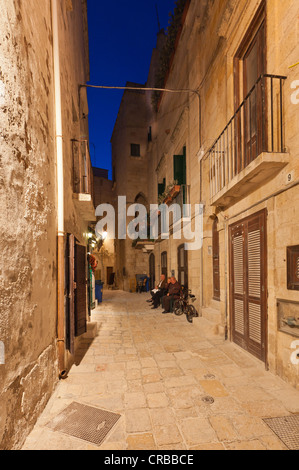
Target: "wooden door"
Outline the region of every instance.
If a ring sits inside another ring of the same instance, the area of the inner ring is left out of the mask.
[[[258,81],[261,76],[266,73],[265,60],[265,24],[263,21],[260,27],[249,47],[244,58],[243,74],[244,100],[250,92],[250,95],[245,102],[245,120],[244,124],[245,136],[245,167],[262,152],[262,139],[263,117],[263,98],[264,94],[262,88],[264,84],[262,80]]]
[[[230,297],[231,309],[231,328],[232,340],[246,350],[266,363],[267,312],[267,285],[266,222],[266,211],[262,211],[230,227],[230,277],[231,293]]]
[[[112,276],[114,272],[114,268],[112,267],[107,267],[106,272],[107,270],[106,275],[106,283],[109,285],[111,285],[111,282],[113,278],[112,277]],[[113,285],[113,282],[112,283]]]
[[[184,245],[182,245],[178,247],[178,281],[180,285],[185,287],[188,288],[188,251],[186,250]]]
[[[218,221],[217,217],[214,221],[213,225],[212,234],[213,268],[213,296],[214,300],[220,301],[220,255],[219,238],[218,225]]]
[[[167,281],[168,275],[167,257],[167,252],[163,252],[161,255],[161,274],[164,274]]]
[[[66,335],[66,347],[73,356],[75,352],[74,344],[75,338],[75,274],[74,270],[75,264],[75,237],[69,233],[66,238],[65,265],[65,313]]]
[[[266,81],[263,77],[267,69],[266,62],[266,2],[262,1],[260,6],[250,26],[244,36],[234,60],[234,101],[236,114],[235,131],[235,150],[233,174],[237,174],[242,170],[262,152],[267,147],[266,118],[266,111],[267,107],[266,98]]]
[[[87,265],[87,252],[86,247],[76,244],[75,249],[75,281],[76,285],[75,296],[75,333],[76,337],[80,336],[87,331]]]
[[[149,270],[150,284],[150,288],[151,290],[155,288],[155,256],[152,252],[149,257]]]

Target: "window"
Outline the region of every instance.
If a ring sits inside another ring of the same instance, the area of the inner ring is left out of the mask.
[[[135,157],[139,157],[141,156],[140,151],[140,145],[138,144],[131,144],[131,156]]]
[[[287,247],[287,259],[288,263],[287,270],[287,288],[290,290],[299,290],[299,246],[295,246],[291,247]]]
[[[164,183],[159,183],[158,186],[158,197],[162,196],[165,191],[166,187],[166,180],[164,177],[163,182]]]

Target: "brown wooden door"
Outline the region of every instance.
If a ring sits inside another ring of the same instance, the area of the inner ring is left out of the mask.
[[[86,247],[76,244],[75,249],[75,281],[76,285],[75,296],[75,333],[76,337],[80,336],[87,331],[87,267],[87,254]]]
[[[217,217],[214,221],[213,225],[212,234],[212,240],[213,262],[213,297],[215,300],[220,301],[220,254],[219,239],[218,224],[218,220]]]
[[[188,251],[186,250],[184,245],[182,245],[178,247],[178,281],[180,285],[185,287],[188,288]]]
[[[262,1],[260,6],[250,26],[246,32],[235,57],[234,64],[234,93],[235,111],[237,112],[235,126],[235,146],[234,167],[232,171],[234,175],[238,173],[242,170],[262,152],[267,146],[267,135],[266,111],[267,107],[266,98],[266,80],[261,77],[265,74],[267,69],[266,62],[266,2]]]
[[[163,252],[161,255],[161,274],[164,274],[167,281],[168,274],[167,257],[167,252]]]
[[[114,268],[112,267],[107,267],[106,278],[106,282],[109,286],[111,281],[112,280],[112,276],[114,271]],[[113,285],[113,282],[112,283]]]
[[[265,45],[266,41],[265,34],[265,22],[262,22],[260,27],[249,47],[244,58],[243,74],[244,100],[251,91],[250,97],[245,101],[245,121],[244,125],[245,135],[245,167],[262,152],[262,139],[263,117],[263,98],[264,94],[262,90],[263,80],[257,81],[261,76],[266,73],[265,56]]]
[[[266,267],[267,263],[266,246],[266,211],[263,211],[230,227],[230,243],[231,247],[230,252],[231,314],[231,324],[232,340],[246,350],[266,363],[267,308],[267,278]]]
[[[149,269],[150,285],[150,289],[154,289],[155,287],[155,256],[152,252],[149,257]]]
[[[75,281],[74,283],[75,275],[74,271],[75,261],[74,255],[75,251],[75,237],[69,233],[66,238],[65,265],[65,313],[66,335],[66,347],[73,356],[75,352],[74,346],[75,330]]]

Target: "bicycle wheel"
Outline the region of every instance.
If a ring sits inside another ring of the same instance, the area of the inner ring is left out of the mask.
[[[191,315],[191,311],[194,318],[195,316],[196,318],[200,316],[199,315],[195,307],[193,306],[195,305],[189,305],[190,313]]]
[[[173,311],[175,315],[179,316],[183,315],[184,311],[183,310],[184,306],[183,305],[183,301],[182,301],[178,299],[174,302]]]
[[[187,306],[185,311],[187,320],[189,323],[193,323],[193,319],[194,313],[193,309],[190,307],[193,307],[189,305]]]

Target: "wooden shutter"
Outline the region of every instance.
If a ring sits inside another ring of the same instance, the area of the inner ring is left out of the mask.
[[[248,303],[247,307],[248,323],[248,350],[254,355],[264,360],[265,359],[266,325],[267,312],[266,285],[266,255],[265,251],[266,241],[265,237],[266,223],[265,213],[264,212],[248,220],[247,232],[247,241],[248,265],[247,269],[248,275],[247,284],[248,282]]]
[[[231,258],[231,317],[232,337],[235,342],[255,356],[262,360],[266,361],[267,300],[266,277],[266,213],[263,211],[231,227],[230,231],[231,249],[230,260]]]
[[[161,274],[164,274],[167,280],[168,273],[167,262],[167,252],[163,252],[161,255]]]
[[[80,336],[87,331],[87,318],[86,320],[87,312],[87,256],[86,247],[78,244],[75,247],[75,278],[76,282],[75,301],[75,333],[76,337]]]
[[[174,180],[176,180],[177,181],[179,185],[185,185],[186,183],[186,150],[184,147],[184,151],[183,155],[174,155]]]
[[[151,252],[149,259],[149,269],[150,285],[150,289],[154,289],[155,287],[155,255],[152,253]]]
[[[178,247],[178,280],[179,284],[188,288],[188,253],[184,245],[182,245]]]
[[[74,269],[75,267],[75,237],[69,233],[67,236],[66,263],[65,262],[66,270],[66,280],[65,284],[66,288],[66,347],[73,356],[75,352],[74,344],[75,330],[75,281],[74,283],[75,275]]]
[[[220,301],[220,262],[219,258],[220,253],[219,240],[218,223],[218,219],[215,219],[215,220],[213,224],[212,247],[213,251],[213,295],[214,299]]]
[[[231,259],[231,288],[232,318],[231,320],[233,341],[240,345],[242,347],[246,349],[245,330],[245,299],[244,276],[244,225],[240,224],[232,230],[231,239],[232,250]]]

